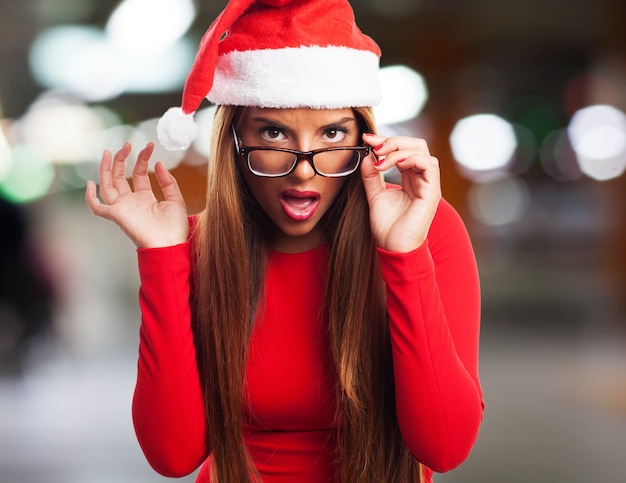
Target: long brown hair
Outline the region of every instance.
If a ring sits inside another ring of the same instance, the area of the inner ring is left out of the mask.
[[[254,318],[262,301],[261,290],[271,233],[267,231],[272,225],[246,186],[236,162],[230,125],[241,115],[242,108],[219,105],[215,117],[209,166],[206,209],[199,215],[193,233],[195,251],[194,296],[194,334],[204,398],[209,445],[213,452],[214,468],[213,479],[222,483],[259,481],[259,479],[245,447],[242,434],[242,403],[247,347]],[[338,410],[345,424],[338,434],[338,452],[341,483],[380,482],[415,483],[421,481],[421,466],[411,455],[403,442],[396,419],[393,376],[384,287],[369,223],[369,209],[358,171],[348,179],[330,210],[321,221],[330,255],[327,275],[325,308],[328,316],[330,337],[337,375],[340,406]],[[374,132],[375,126],[371,108],[354,108],[363,131]]]

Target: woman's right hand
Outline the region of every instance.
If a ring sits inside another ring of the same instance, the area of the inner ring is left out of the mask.
[[[175,179],[162,163],[157,163],[155,167],[155,175],[164,197],[164,201],[159,201],[153,192],[148,174],[148,163],[154,149],[154,144],[150,143],[139,153],[132,173],[133,189],[125,177],[126,160],[132,149],[131,143],[126,143],[114,156],[108,151],[104,151],[100,166],[100,195],[104,203],[98,197],[95,183],[91,180],[87,184],[85,198],[93,214],[115,222],[138,248],[153,248],[171,246],[187,241],[189,227],[185,202]]]

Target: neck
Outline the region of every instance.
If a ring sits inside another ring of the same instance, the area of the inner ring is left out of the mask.
[[[291,236],[280,233],[277,234],[272,244],[272,248],[277,251],[283,253],[292,254],[305,252],[313,249],[319,246],[322,240],[322,234],[320,229],[317,227],[313,231],[301,236]]]

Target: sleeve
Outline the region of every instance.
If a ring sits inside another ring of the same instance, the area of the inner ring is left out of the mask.
[[[186,243],[172,247],[138,250],[138,261],[141,285],[139,299],[142,317],[140,332],[138,370],[132,410],[134,427],[140,445],[150,465],[163,476],[180,477],[193,472],[208,455],[203,399],[196,362],[196,354],[191,327],[190,300],[190,245]]]
[[[397,416],[403,438],[416,459],[434,471],[445,472],[461,464],[467,457],[476,440],[484,407],[478,375],[478,348],[480,313],[480,292],[476,263],[468,234],[457,212],[442,199],[425,244],[409,254],[392,253],[379,249],[382,273],[387,286],[387,300],[394,369]]]

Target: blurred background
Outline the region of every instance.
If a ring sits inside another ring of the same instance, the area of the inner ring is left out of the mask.
[[[353,0],[357,23],[381,45],[385,99],[376,112],[382,132],[424,136],[441,163],[444,195],[463,215],[475,245],[483,292],[481,375],[487,408],[479,439],[468,461],[456,471],[435,477],[438,482],[626,482],[626,225],[626,2],[619,0]],[[0,0],[0,483],[157,482],[166,480],[150,470],[135,440],[130,415],[138,335],[137,278],[134,248],[114,225],[92,217],[82,197],[87,179],[97,179],[97,163],[103,149],[116,150],[127,139],[139,147],[155,137],[155,121],[168,107],[179,105],[183,82],[201,35],[227,2],[179,0]],[[205,160],[209,154],[205,136],[186,152],[175,155],[159,150],[155,158],[163,161],[176,173],[192,213],[203,206]],[[212,108],[208,104],[196,115],[204,133],[211,122]]]

